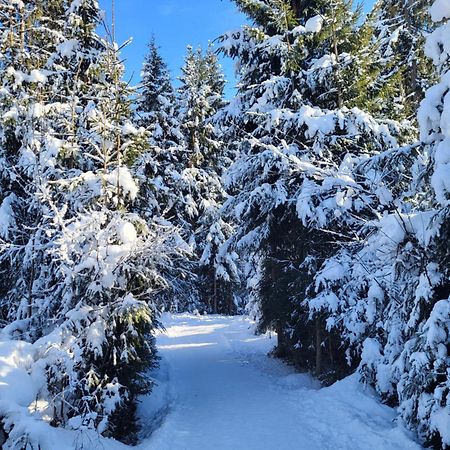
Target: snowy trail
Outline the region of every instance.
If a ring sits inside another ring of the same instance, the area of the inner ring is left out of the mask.
[[[353,376],[328,388],[319,390],[317,384],[308,376],[294,373],[291,368],[266,356],[275,342],[267,336],[257,337],[250,332],[251,322],[242,317],[232,318],[215,316],[167,315],[165,319],[166,332],[158,337],[158,346],[163,359],[159,377],[161,381],[154,395],[140,406],[141,414],[151,416],[153,407],[151,403],[166,398],[170,403],[162,422],[153,434],[138,447],[143,450],[253,450],[399,449],[421,449],[404,430],[394,423],[395,411],[378,403],[369,391],[364,390]]]

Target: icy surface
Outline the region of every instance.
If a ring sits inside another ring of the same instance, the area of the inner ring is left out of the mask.
[[[307,375],[295,373],[293,369],[267,356],[277,340],[272,336],[256,336],[252,333],[253,325],[247,318],[231,317],[185,315],[165,315],[166,332],[157,337],[163,365],[157,375],[158,386],[152,396],[140,406],[142,416],[148,410],[161,412],[161,424],[149,439],[140,445],[140,449],[175,450],[244,450],[385,449],[421,449],[395,421],[396,411],[380,404],[371,392],[360,385],[354,375],[328,388],[320,389],[317,382]]]

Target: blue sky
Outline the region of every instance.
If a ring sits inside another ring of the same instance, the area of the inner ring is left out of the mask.
[[[179,69],[183,63],[186,45],[207,47],[209,41],[213,40],[224,32],[240,27],[245,21],[245,17],[237,11],[235,5],[229,0],[115,0],[116,18],[116,40],[121,44],[131,37],[133,40],[122,52],[127,71],[125,76],[136,84],[139,80],[139,74],[146,51],[146,45],[153,33],[161,48],[161,52],[168,64],[174,79],[179,75]],[[227,78],[231,86],[234,82],[233,69],[233,62],[223,59],[222,64]],[[100,7],[106,11],[108,24],[110,20],[111,0],[99,0]],[[227,90],[229,94],[234,90],[229,86]],[[373,0],[365,0],[369,3]]]
[[[121,53],[125,60],[127,79],[132,78],[133,83],[138,82],[143,59],[147,50],[146,46],[153,33],[157,42],[161,48],[161,52],[168,64],[174,78],[178,76],[182,65],[187,45],[207,47],[209,41],[213,40],[224,32],[240,27],[245,21],[245,17],[237,11],[233,3],[229,0],[115,0],[116,18],[116,39],[120,44],[132,36],[133,40]],[[227,79],[233,82],[233,63],[229,61],[222,61],[222,65],[226,74]],[[99,0],[100,7],[105,10],[110,18],[111,0]]]

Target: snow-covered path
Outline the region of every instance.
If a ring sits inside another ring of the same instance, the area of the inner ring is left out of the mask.
[[[142,450],[257,450],[396,449],[416,449],[420,448],[405,431],[394,423],[395,411],[380,404],[365,390],[351,377],[328,388],[319,390],[317,384],[308,376],[294,373],[292,369],[278,361],[267,357],[267,353],[276,342],[268,336],[256,337],[251,332],[251,323],[243,317],[234,318],[215,316],[200,317],[189,315],[167,315],[165,319],[166,333],[158,336],[158,344],[163,360],[157,377],[159,384],[154,396],[140,406],[141,415],[151,417],[155,407],[152,402],[168,404],[154,433],[139,446]]]

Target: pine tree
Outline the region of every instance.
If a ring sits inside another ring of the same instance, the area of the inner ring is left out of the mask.
[[[237,2],[243,11],[249,11],[259,26],[246,28],[222,37],[223,52],[239,60],[239,91],[237,97],[224,109],[223,120],[229,127],[228,136],[241,155],[227,173],[227,184],[231,197],[226,204],[226,211],[236,216],[238,232],[233,238],[235,248],[245,248],[250,284],[257,287],[256,296],[261,316],[260,325],[261,329],[274,328],[278,331],[278,354],[288,358],[304,369],[314,371],[328,383],[349,370],[338,336],[328,332],[323,313],[312,314],[307,300],[314,289],[314,272],[351,237],[361,210],[370,217],[369,196],[365,195],[366,177],[357,171],[357,163],[372,154],[397,145],[394,135],[400,126],[378,122],[368,114],[356,108],[349,109],[357,96],[358,74],[351,69],[358,64],[358,55],[351,53],[357,47],[358,13],[353,11],[351,1],[307,2],[307,6],[285,2]]]
[[[447,240],[449,228],[448,200],[449,196],[448,178],[449,174],[447,135],[449,76],[449,52],[446,46],[449,35],[450,10],[447,2],[436,1],[430,10],[433,20],[441,25],[428,36],[425,50],[428,57],[432,58],[441,76],[439,83],[429,89],[419,109],[418,119],[421,129],[421,143],[375,156],[365,162],[364,169],[395,189],[391,189],[391,206],[377,219],[369,223],[361,230],[360,241],[342,249],[321,268],[316,279],[320,294],[310,302],[312,306],[327,311],[327,321],[349,344],[349,355],[361,360],[360,369],[362,380],[376,388],[384,402],[399,406],[399,414],[410,428],[416,430],[426,445],[435,448],[445,448],[450,445],[448,437],[449,361],[446,346],[449,330],[449,248]]]
[[[191,204],[186,222],[191,224],[192,241],[195,248],[198,282],[197,287],[202,307],[211,312],[234,313],[236,309],[236,302],[231,289],[239,283],[239,272],[236,254],[228,248],[226,242],[232,231],[232,225],[223,221],[219,211],[226,197],[221,180],[224,170],[230,164],[230,158],[224,150],[219,125],[214,121],[214,117],[224,104],[223,96],[225,81],[216,55],[210,45],[204,55],[200,48],[195,51],[188,47],[179,93],[181,108],[182,128],[186,138],[188,166],[183,172],[183,177],[188,183],[187,187],[189,191],[188,197]]]
[[[180,258],[169,277],[173,290],[162,292],[159,301],[163,307],[178,310],[214,310],[235,311],[229,284],[236,280],[235,254],[220,254],[219,241],[224,241],[230,232],[230,226],[221,220],[218,212],[224,199],[224,193],[220,177],[229,161],[223,153],[219,130],[211,119],[223,104],[224,78],[211,46],[204,55],[200,48],[195,52],[189,47],[182,73],[180,87],[175,100],[179,107],[178,119],[182,136],[178,143],[150,140],[151,149],[136,161],[136,170],[142,187],[138,202],[138,208],[150,221],[156,216],[176,227],[179,233],[177,244],[186,250],[185,258]],[[150,111],[150,103],[140,103],[140,111]],[[223,292],[224,301],[219,299],[218,291]],[[142,99],[151,97],[148,93]]]
[[[62,18],[59,10],[52,16],[44,15],[45,2],[36,3],[32,2],[25,3],[4,1],[1,5],[2,39],[1,77],[2,93],[2,121],[1,146],[2,171],[1,176],[3,214],[2,247],[4,258],[2,264],[4,284],[2,301],[4,316],[7,320],[24,319],[29,326],[31,336],[39,335],[39,324],[34,322],[34,304],[42,289],[41,280],[45,273],[44,252],[50,243],[44,232],[47,220],[40,197],[47,181],[56,175],[55,156],[62,142],[55,131],[59,132],[60,118],[58,111],[59,102],[54,98],[52,84],[56,78],[46,65],[48,55],[55,52],[56,44],[51,32],[52,27],[58,26],[58,19]]]
[[[178,96],[181,107],[180,115],[182,123],[182,128],[190,158],[189,164],[193,167],[205,166],[211,163],[219,152],[220,144],[216,129],[209,119],[222,107],[225,82],[215,54],[214,54],[211,45],[204,56],[200,47],[195,52],[192,47],[188,47],[185,61],[180,79],[181,85]]]
[[[76,355],[74,379],[58,379],[60,361],[56,366],[50,366],[50,382],[56,394],[63,387],[67,397],[59,400],[73,404],[75,412],[59,413],[53,420],[67,421],[72,428],[95,428],[103,434],[133,441],[134,412],[136,396],[149,391],[151,386],[142,379],[143,372],[155,363],[155,353],[151,333],[156,325],[156,311],[151,302],[151,287],[159,284],[152,259],[154,248],[148,239],[155,240],[154,232],[139,217],[129,213],[129,204],[136,196],[138,189],[126,164],[132,163],[136,155],[145,151],[146,139],[130,122],[129,90],[120,78],[122,69],[114,46],[105,42],[89,84],[92,94],[86,93],[89,99],[80,113],[76,131],[76,138],[82,150],[77,168],[55,183],[58,191],[66,186],[69,194],[62,207],[68,211],[69,227],[64,227],[58,240],[57,253],[61,267],[56,271],[61,277],[58,283],[66,288],[60,303],[67,319],[60,326],[75,338]],[[60,345],[68,351],[73,352],[65,337]]]
[[[3,332],[36,343],[48,381],[49,402],[52,406],[52,422],[76,429],[95,429],[106,435],[134,441],[134,413],[137,395],[149,391],[152,385],[143,377],[145,370],[157,363],[152,333],[157,324],[157,310],[152,300],[153,291],[167,285],[161,275],[172,264],[166,255],[171,252],[173,236],[170,227],[146,221],[132,211],[132,204],[138,193],[138,187],[128,166],[147,150],[147,135],[131,124],[130,91],[121,78],[123,69],[114,43],[102,39],[94,32],[99,23],[99,10],[96,1],[86,0],[79,2],[4,2],[0,10],[3,28],[1,37],[2,127],[1,141],[2,175],[2,238],[1,259],[2,279],[8,281],[1,290],[4,316],[9,324]]]
[[[177,119],[178,115],[178,110],[175,95],[167,65],[161,55],[153,37],[148,46],[149,50],[144,63],[141,75],[142,80],[137,101],[137,109],[138,123],[152,133],[151,144],[159,148],[167,148],[179,144],[182,140],[182,135],[179,129],[180,125]]]
[[[424,46],[425,36],[432,28],[428,13],[428,2],[420,0],[404,0],[400,1],[380,0],[375,3],[372,11],[368,16],[361,30],[361,35],[367,39],[367,44],[361,49],[363,65],[359,68],[366,72],[366,76],[362,79],[365,89],[361,86],[359,99],[357,105],[369,110],[375,115],[400,121],[406,119],[415,122],[416,111],[424,95],[425,91],[433,81],[436,75],[435,71],[431,70],[424,54]]]

